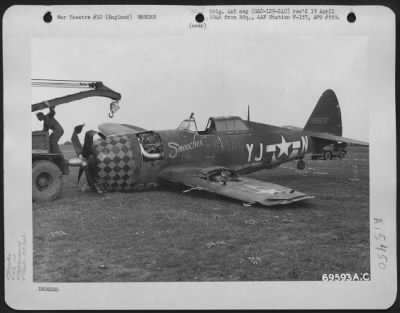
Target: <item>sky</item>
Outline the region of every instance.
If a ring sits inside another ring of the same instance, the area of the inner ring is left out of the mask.
[[[252,120],[277,126],[288,125],[303,127],[324,90],[333,89],[336,93],[342,110],[343,136],[368,142],[369,98],[367,56],[368,38],[361,36],[292,35],[288,34],[280,36],[276,33],[231,31],[187,32],[152,33],[147,36],[139,32],[129,36],[55,37],[45,37],[32,39],[31,53],[32,78],[102,81],[105,85],[122,94],[121,108],[112,120],[108,118],[109,99],[96,97],[57,106],[56,118],[63,125],[65,132],[60,142],[70,140],[74,125],[85,123],[87,129],[96,129],[97,125],[104,122],[126,123],[154,130],[175,128],[194,111],[199,129],[204,129],[209,116],[236,115],[246,118],[248,104],[250,108]],[[80,91],[71,89],[32,87],[32,103]],[[41,129],[41,124],[32,113],[32,130]]]

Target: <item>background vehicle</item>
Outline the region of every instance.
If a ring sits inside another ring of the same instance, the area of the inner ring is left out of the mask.
[[[55,199],[60,193],[62,189],[62,175],[69,175],[69,168],[67,160],[65,160],[63,155],[50,152],[49,132],[45,131],[32,131],[32,197],[34,201],[46,201]],[[97,81],[94,82],[90,81],[43,80],[32,79],[32,87],[80,88],[85,88],[90,90],[84,91],[45,101],[34,104],[32,104],[32,112],[45,109],[50,106],[54,106],[90,97],[96,96],[107,97],[113,100],[110,105],[110,118],[119,109],[118,102],[121,98],[121,95],[107,87],[101,82]]]
[[[313,153],[311,157],[313,159],[311,160],[321,159],[330,160],[334,158],[344,159],[348,151],[346,150],[347,144],[345,143],[336,143],[334,144],[330,144],[323,147],[317,150],[317,152]]]

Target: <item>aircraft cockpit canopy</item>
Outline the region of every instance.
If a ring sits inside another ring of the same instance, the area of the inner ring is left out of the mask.
[[[194,118],[190,118],[183,121],[178,127],[179,130],[187,131],[192,132],[197,132],[197,127],[196,122]]]
[[[248,128],[240,117],[232,116],[228,116],[230,117],[211,117],[208,122],[206,129],[206,131],[211,132],[239,132],[248,131]]]
[[[196,121],[195,121],[194,117],[185,120],[179,125],[178,129],[180,130],[197,133],[201,135],[208,134],[212,134],[218,132],[244,132],[248,131],[248,128],[244,122],[240,117],[232,116],[227,117],[210,117],[207,124],[206,129],[203,131],[198,132],[197,127]]]

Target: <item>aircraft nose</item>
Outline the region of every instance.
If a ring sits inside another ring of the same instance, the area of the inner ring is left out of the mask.
[[[102,185],[106,191],[127,191],[132,190],[136,182],[135,170],[138,168],[138,161],[134,156],[134,147],[132,147],[132,140],[126,135],[118,135],[116,136],[109,136],[104,139],[100,139],[93,144],[92,149],[92,153],[93,157],[89,160],[90,171],[94,177],[96,183]]]

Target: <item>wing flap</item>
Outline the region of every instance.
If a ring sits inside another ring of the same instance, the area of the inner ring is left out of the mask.
[[[240,176],[234,171],[221,167],[214,167],[209,169],[189,167],[176,167],[165,169],[159,177],[169,181],[183,184],[194,188],[203,190],[249,203],[258,203],[262,205],[269,206],[287,204],[311,198],[313,197],[283,186],[247,177]]]

